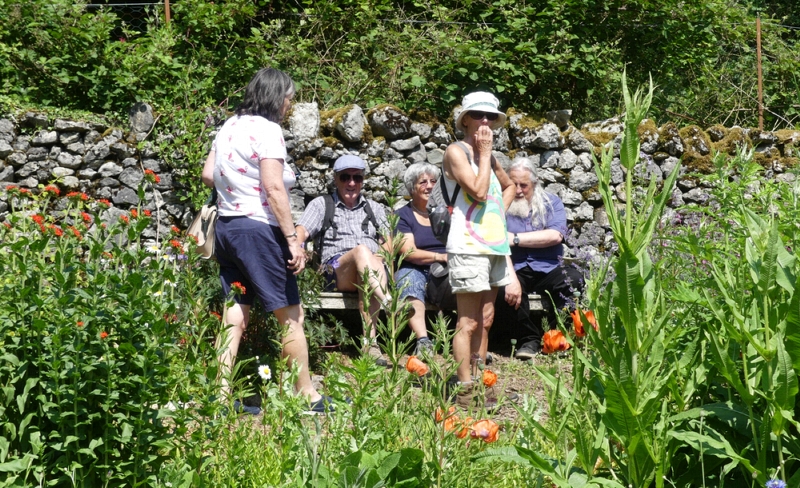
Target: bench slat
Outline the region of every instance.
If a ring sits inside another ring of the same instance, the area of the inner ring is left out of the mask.
[[[319,309],[337,310],[346,309],[358,309],[358,294],[354,292],[322,292],[320,295],[320,304]],[[530,311],[542,311],[543,309],[541,298],[538,294],[529,294]],[[427,303],[426,310],[436,311],[438,309]]]

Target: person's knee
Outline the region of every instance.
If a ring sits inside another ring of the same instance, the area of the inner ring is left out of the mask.
[[[478,326],[478,321],[471,317],[463,316],[458,318],[458,328],[464,332],[468,334],[472,334],[476,330]]]

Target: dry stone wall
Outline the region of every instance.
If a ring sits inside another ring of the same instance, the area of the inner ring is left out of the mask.
[[[183,188],[173,172],[148,142],[137,145],[136,141],[146,137],[153,119],[139,103],[131,112],[131,126],[125,130],[94,123],[50,118],[33,112],[0,121],[0,221],[10,212],[5,189],[8,184],[33,189],[52,182],[65,191],[82,191],[93,197],[108,199],[113,203],[111,218],[139,204],[137,192],[147,169],[155,172],[161,182],[147,188],[143,207],[158,216],[144,238],[165,234],[171,225],[186,227],[194,212],[180,201]],[[458,107],[447,122],[411,116],[388,104],[367,110],[355,105],[321,113],[315,103],[297,103],[284,123],[284,136],[299,182],[291,194],[293,210],[300,213],[309,200],[331,190],[333,162],[342,154],[357,154],[368,162],[364,191],[375,200],[385,202],[394,178],[400,178],[411,163],[426,161],[440,166],[446,146],[462,135],[452,125]],[[617,117],[576,127],[569,122],[570,111],[554,111],[539,119],[509,109],[507,125],[495,131],[494,156],[506,166],[515,158],[530,157],[538,167],[544,190],[558,195],[564,201],[571,229],[569,254],[600,251],[612,242],[607,219],[597,187],[593,156],[603,144],[612,144],[616,152],[611,174],[620,202],[624,200],[623,186],[624,174],[617,157],[623,124]],[[797,164],[800,131],[765,132],[747,128],[715,126],[705,129],[696,126],[680,127],[670,122],[659,127],[650,119],[640,125],[641,159],[634,172],[643,185],[652,180],[660,181],[677,165],[683,165],[670,205],[675,207],[687,202],[705,203],[710,193],[690,173],[711,170],[713,151],[732,154],[739,148],[752,148],[767,177],[792,181],[794,174],[788,170]],[[400,184],[400,195],[406,191]]]

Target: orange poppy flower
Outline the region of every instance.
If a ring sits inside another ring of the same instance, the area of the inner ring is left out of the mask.
[[[419,360],[416,356],[410,356],[406,364],[407,371],[421,377],[428,373],[429,369],[427,365],[423,361]]]
[[[543,338],[542,351],[546,354],[550,354],[557,351],[566,351],[571,347],[561,331],[557,330],[549,330],[544,334]]]
[[[483,372],[483,382],[486,387],[489,388],[493,387],[497,381],[497,374],[486,368]]]
[[[499,430],[499,425],[490,419],[485,419],[474,423],[471,428],[471,438],[479,438],[488,443],[497,442]]]
[[[575,332],[578,337],[585,337],[585,332],[582,321],[580,315],[580,311],[577,309],[571,313],[571,315]],[[597,331],[598,327],[593,311],[589,310],[583,311],[583,313],[589,323],[591,324],[595,331]]]
[[[466,437],[473,425],[474,419],[468,416],[464,421],[460,423],[460,430],[456,434],[456,438],[462,439]]]
[[[456,410],[456,406],[450,406],[446,414],[444,412],[441,408],[437,408],[434,414],[435,421],[438,423],[445,419],[450,417],[454,415]]]
[[[460,421],[459,417],[455,415],[450,415],[452,416],[447,417],[444,422],[444,429],[449,432],[453,431],[460,422]]]

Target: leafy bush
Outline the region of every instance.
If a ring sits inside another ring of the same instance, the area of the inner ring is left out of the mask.
[[[172,456],[191,419],[188,413],[174,408],[189,403],[205,405],[214,391],[203,386],[215,383],[216,367],[209,334],[220,325],[208,312],[210,297],[219,287],[208,286],[206,264],[176,236],[146,249],[137,238],[150,221],[149,212],[135,209],[128,213],[117,212],[105,201],[92,201],[77,191],[59,199],[57,188],[50,186],[38,194],[11,186],[6,190],[14,212],[0,229],[0,285],[4,298],[0,305],[0,470],[7,475],[2,486],[44,485],[131,486],[155,480],[162,464]]]

